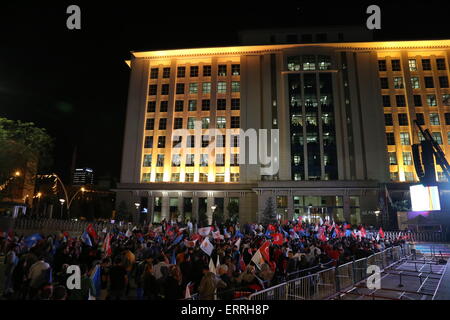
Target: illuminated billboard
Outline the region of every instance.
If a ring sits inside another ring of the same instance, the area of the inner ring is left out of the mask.
[[[411,197],[412,211],[432,211],[441,210],[440,206],[439,191],[438,187],[436,186],[412,185],[414,186],[410,186],[410,193]]]

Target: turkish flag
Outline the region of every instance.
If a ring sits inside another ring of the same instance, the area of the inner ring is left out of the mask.
[[[93,226],[91,225],[93,224],[90,224],[88,225],[86,230],[89,235],[94,239],[97,239],[98,237],[96,232]]]
[[[284,238],[282,234],[280,233],[274,233],[273,235],[272,233],[273,240],[273,244],[282,245],[284,242]]]
[[[383,238],[385,237],[384,231],[383,231],[381,227],[380,226],[379,233],[380,237]]]
[[[270,245],[270,241],[265,241],[262,246],[261,246],[259,250],[260,250],[261,254],[266,261],[269,262],[270,260],[269,249]]]
[[[274,226],[271,224],[269,224],[267,228],[267,230],[271,231],[275,231],[276,230]]]

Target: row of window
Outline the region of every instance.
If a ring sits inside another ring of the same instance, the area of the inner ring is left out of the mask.
[[[304,71],[323,70],[327,70],[331,69],[331,60],[330,56],[326,56],[320,55],[316,57],[315,55],[304,55],[302,56],[292,56],[287,58],[288,70],[291,71],[298,71],[302,70]]]
[[[215,138],[215,147],[226,147],[226,135],[216,135]],[[197,147],[195,141],[195,136],[190,134],[187,138],[185,148],[193,148]],[[183,142],[181,136],[173,136],[172,147],[175,148],[179,148],[183,147]],[[204,148],[208,147],[212,141],[211,137],[208,135],[201,135],[201,147]],[[146,136],[144,140],[144,148],[153,148],[154,142],[154,136]],[[239,146],[239,135],[230,135],[230,147],[234,148]],[[166,148],[166,136],[158,136],[157,148]]]
[[[391,70],[394,71],[401,71],[401,63],[400,59],[392,59],[391,62]],[[431,59],[421,59],[422,70],[427,70],[425,71],[432,70],[432,68]],[[437,58],[436,61],[437,70],[446,70],[446,63],[444,58]],[[408,66],[410,71],[417,71],[418,69],[418,64],[416,59],[409,59],[408,62]],[[387,64],[386,60],[378,60],[378,63],[379,71],[387,71]]]
[[[400,126],[407,126],[409,125],[408,120],[408,115],[405,113],[399,113],[398,116],[398,121]],[[430,113],[429,115],[430,125],[440,125],[440,118],[438,113]],[[387,114],[383,115],[385,116],[385,125],[388,126],[392,126],[393,124],[393,118],[392,114],[385,113]],[[416,118],[418,121],[420,125],[425,125],[424,113],[416,113]],[[450,113],[445,113],[445,123],[446,125],[450,125]]]
[[[427,94],[426,97],[426,102],[428,106],[438,106],[438,102],[436,94]],[[405,95],[395,95],[396,105],[398,107],[406,107],[406,99]],[[413,95],[413,100],[414,106],[419,107],[423,107],[423,99],[422,95]],[[450,94],[441,94],[441,105],[446,106],[450,106]],[[392,107],[391,100],[391,95],[383,95],[382,98],[384,107]]]
[[[403,77],[393,77],[393,89],[404,89],[405,86]],[[424,88],[435,88],[434,78],[430,76],[425,76],[427,77],[423,77],[423,83],[425,84]],[[440,88],[449,88],[449,81],[447,76],[439,76],[438,78]],[[411,77],[411,85],[413,89],[421,89],[419,77]],[[380,80],[380,84],[382,89],[390,89],[389,80],[387,77],[381,77]]]
[[[227,82],[223,81],[219,81],[217,84],[217,93],[222,94],[227,93]],[[199,83],[189,83],[187,92],[190,94],[199,94]],[[210,94],[212,90],[212,86],[211,82],[204,82],[200,84],[202,89],[202,94]],[[240,81],[231,81],[231,92],[236,93],[240,92]],[[185,90],[186,84],[184,83],[176,83],[176,94],[185,94]],[[158,88],[158,84],[150,84],[149,87],[149,91],[148,95],[152,96],[157,95]],[[160,94],[163,95],[169,95],[169,84],[162,84]]]
[[[215,163],[212,165],[219,166],[225,166],[225,154],[221,153],[215,155]],[[186,154],[185,167],[194,167],[195,165],[194,158],[195,160],[195,154]],[[209,154],[200,154],[200,158],[199,167],[205,167],[209,166]],[[172,167],[181,167],[181,154],[172,154]],[[143,162],[143,167],[152,167],[152,154],[145,154]],[[239,166],[239,154],[231,154],[230,162],[230,166]],[[165,154],[158,154],[156,161],[156,167],[164,167]]]
[[[406,146],[411,145],[410,137],[409,133],[405,132],[400,132],[400,139],[401,145],[405,145]],[[390,145],[396,145],[395,139],[395,135],[393,132],[390,132],[386,133],[387,144]],[[443,145],[443,141],[442,136],[440,132],[432,132],[432,136],[436,142],[440,145]],[[449,144],[450,146],[450,132],[447,132],[447,144]],[[421,133],[419,133],[419,140],[423,142],[424,139]]]
[[[210,117],[204,117],[199,120],[193,117],[187,117],[187,129],[195,129],[195,121],[201,121],[201,129],[210,129]],[[216,117],[216,128],[226,128],[227,124],[226,123],[226,117],[218,116],[220,117]],[[231,116],[230,119],[230,128],[240,128],[240,116],[235,117]],[[145,130],[155,130],[155,119],[151,118],[146,120]],[[183,129],[183,118],[174,118],[174,129]],[[159,123],[158,130],[167,130],[167,118],[160,118]]]
[[[198,77],[200,73],[200,66],[189,66],[189,77]],[[212,69],[211,65],[202,65],[202,71],[203,77],[210,77],[212,74]],[[226,65],[218,65],[217,76],[227,76],[228,66]],[[236,76],[240,76],[240,64],[231,64],[231,75]],[[186,66],[178,66],[177,69],[177,78],[182,78],[186,77]],[[160,68],[151,68],[150,73],[150,79],[158,79],[160,72]],[[162,70],[162,78],[170,78],[170,74],[171,68],[169,67],[163,67]]]
[[[194,182],[194,173],[185,173],[185,178],[184,182]],[[230,182],[239,182],[239,177],[240,179],[239,173],[230,173]],[[208,173],[199,173],[199,182],[208,182]],[[172,173],[170,181],[173,182],[180,182],[180,173]],[[215,182],[225,182],[225,174],[215,174]],[[155,182],[163,182],[164,173],[155,173]],[[142,182],[150,182],[151,177],[151,173],[143,173],[142,178]]]
[[[227,99],[217,99],[216,104],[217,110],[227,110]],[[209,111],[211,107],[211,99],[202,99],[201,102],[201,111]],[[175,100],[175,112],[184,112],[184,100]],[[232,98],[231,101],[231,110],[240,110],[240,98]],[[197,100],[188,100],[188,111],[197,111]],[[149,101],[147,105],[147,112],[151,113],[156,111],[156,101]],[[160,102],[160,112],[168,112],[168,102],[169,101],[165,100]]]
[[[414,181],[414,173],[412,172],[404,172],[405,180],[406,181]],[[438,171],[437,174],[437,181],[443,181],[441,182],[447,181],[447,179],[444,173]],[[399,181],[399,172],[390,172],[390,179],[393,181]]]

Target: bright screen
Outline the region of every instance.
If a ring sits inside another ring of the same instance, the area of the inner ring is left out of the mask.
[[[437,186],[431,186],[415,185],[410,187],[410,191],[412,207],[412,211],[426,211],[441,210],[440,206],[439,191]]]

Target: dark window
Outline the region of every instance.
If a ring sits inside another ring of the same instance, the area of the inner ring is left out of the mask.
[[[202,111],[209,111],[210,109],[210,100],[208,99],[203,99],[202,102]]]
[[[231,138],[231,147],[239,147],[239,135],[232,135]]]
[[[378,63],[379,71],[386,71],[387,69],[386,60],[378,60]]]
[[[406,113],[400,113],[399,115],[398,113],[398,117],[399,125],[402,126],[407,126],[408,124],[408,118]]]
[[[431,70],[431,64],[430,59],[422,59],[422,66],[423,70]]]
[[[417,108],[418,107],[422,106],[422,96],[420,95],[414,95],[414,104]]]
[[[417,113],[416,115],[416,119],[420,125],[425,125],[424,116],[424,114],[422,113]]]
[[[402,107],[406,106],[405,96],[403,95],[396,95],[396,103],[397,107]]]
[[[166,138],[165,136],[159,136],[158,139],[158,148],[165,148],[165,144]]]
[[[233,128],[239,128],[240,126],[240,117],[231,117],[230,127]]]
[[[240,75],[240,65],[238,64],[233,64],[232,67],[232,74],[233,76],[237,76]]]
[[[183,118],[175,118],[174,121],[174,129],[181,129],[183,126]]]
[[[187,148],[194,148],[195,146],[195,136],[191,135],[187,137]]]
[[[396,59],[397,60],[391,60],[392,70],[393,71],[401,71],[401,67],[400,60]]]
[[[161,118],[159,122],[159,130],[166,130],[167,120],[166,118]]]
[[[226,99],[217,99],[217,110],[226,110]]]
[[[380,78],[380,84],[382,89],[389,89],[389,87],[388,78]]]
[[[147,107],[147,112],[155,112],[156,110],[156,101],[149,101]]]
[[[184,107],[184,101],[182,100],[176,100],[175,105],[175,112],[182,112]]]
[[[221,76],[226,76],[227,74],[227,66],[225,65],[219,65],[218,68],[218,75]]]
[[[206,77],[210,77],[211,75],[211,66],[207,65],[209,66],[203,66],[203,76]]]
[[[309,43],[313,42],[313,35],[311,34],[303,34],[301,37],[301,42],[304,43]]]
[[[445,113],[445,123],[446,125],[450,125],[450,113]]]
[[[180,78],[184,78],[185,76],[186,71],[186,67],[178,67],[177,70],[177,77]]]
[[[162,84],[161,91],[161,95],[168,95],[169,93],[169,84]]]
[[[202,148],[204,148],[208,147],[208,146],[210,142],[210,137],[207,135],[202,135]]]
[[[168,110],[168,101],[161,101],[160,104],[160,112],[167,112]]]
[[[177,83],[176,86],[176,94],[184,94],[185,84],[183,83]]]
[[[158,74],[159,70],[158,68],[151,68],[150,77],[152,79],[156,79],[158,78]]]
[[[424,77],[425,85],[426,88],[434,88],[434,84],[433,77]]]
[[[156,95],[157,93],[157,85],[150,85],[149,88],[149,95]]]
[[[449,84],[448,77],[446,76],[440,76],[439,79],[439,83],[441,88],[449,88]]]
[[[147,119],[146,122],[146,130],[154,130],[154,119]]]
[[[288,34],[286,37],[286,42],[290,44],[297,43],[298,43],[298,35],[294,34]]]
[[[164,68],[163,69],[163,78],[170,78],[170,67],[166,67]]]
[[[383,102],[383,106],[386,107],[391,107],[391,100],[389,95],[384,95],[382,96]]]
[[[145,137],[144,148],[152,148],[153,146],[153,136],[147,136]]]
[[[393,119],[392,114],[384,114],[385,120],[385,125],[388,126],[392,126],[393,124]]]
[[[190,69],[190,77],[198,77],[199,71],[199,67],[197,66],[191,66]]]
[[[446,70],[446,66],[445,59],[441,58],[437,59],[436,58],[437,69],[440,70]]]
[[[316,42],[321,43],[327,42],[327,34],[325,33],[319,33],[321,34],[317,34],[316,37]]]
[[[387,144],[390,145],[395,145],[395,140],[394,133],[386,133]]]
[[[231,99],[231,110],[240,110],[240,99],[236,98],[238,99]]]

